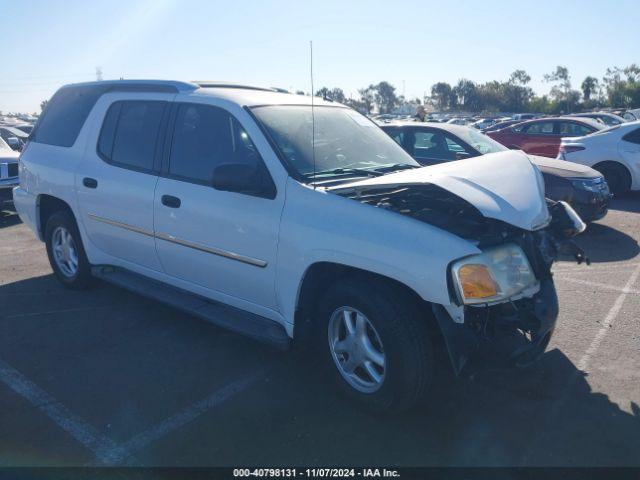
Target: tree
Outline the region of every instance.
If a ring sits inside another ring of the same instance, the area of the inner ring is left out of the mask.
[[[345,103],[346,99],[346,97],[342,89],[337,87],[334,87],[329,93],[329,98],[330,98],[334,101],[341,103]]]
[[[449,107],[452,94],[452,88],[448,83],[444,82],[439,82],[431,87],[431,96],[439,110],[445,110]]]
[[[374,103],[375,86],[372,84],[367,87],[362,89],[359,89],[358,92],[360,94],[362,105],[366,113],[366,114],[370,114],[372,108]]]
[[[322,87],[322,88],[316,91],[315,96],[319,97],[324,98],[330,97],[330,89],[329,89],[326,87]]]
[[[474,82],[466,79],[460,79],[457,85],[452,89],[452,93],[456,96],[456,104],[463,108],[473,110],[477,108],[478,104],[476,94],[476,86]]]
[[[509,79],[509,83],[515,85],[525,86],[530,82],[531,78],[526,71],[522,70],[515,70],[511,75]]]
[[[388,113],[393,110],[398,103],[398,98],[395,93],[395,88],[389,82],[383,81],[374,86],[374,96],[375,102],[379,109],[380,113]]]
[[[584,80],[581,85],[581,89],[583,93],[584,101],[591,101],[591,95],[598,90],[598,81],[595,77],[591,76],[587,76]]]
[[[575,93],[571,91],[571,85],[570,76],[567,68],[563,66],[557,66],[555,70],[550,74],[545,74],[543,78],[547,82],[559,82],[559,84],[552,87],[550,94],[558,103],[564,102],[564,109],[563,113],[570,113],[573,99],[575,98]]]

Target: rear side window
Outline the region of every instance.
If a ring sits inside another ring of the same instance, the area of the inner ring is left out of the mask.
[[[545,135],[554,133],[554,122],[536,122],[523,127],[524,133],[532,135],[539,134],[543,134]]]
[[[636,144],[640,144],[640,128],[638,128],[623,136],[622,139],[625,141]]]
[[[560,122],[560,135],[565,136],[571,137],[578,136],[584,136],[589,134],[594,130],[584,125],[572,122]]]
[[[103,94],[107,87],[91,85],[84,86],[67,87],[59,90],[50,100],[32,135],[31,140],[40,143],[64,147],[71,147],[75,142],[86,119],[99,97]]]
[[[109,163],[139,171],[153,171],[154,160],[161,122],[167,102],[157,101],[123,101],[112,104],[105,117],[98,142],[97,150],[100,156]]]
[[[232,163],[243,163],[256,166],[262,161],[251,139],[236,119],[223,109],[207,105],[183,104],[179,107],[174,129],[170,159],[169,174],[197,183],[209,185],[212,181],[214,169],[221,164]]]

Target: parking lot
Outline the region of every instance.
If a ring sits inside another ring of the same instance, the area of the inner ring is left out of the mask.
[[[446,374],[435,383],[432,397],[417,409],[397,417],[373,417],[337,395],[322,376],[316,363],[299,352],[280,352],[110,285],[100,283],[85,293],[66,290],[54,280],[43,246],[9,208],[2,212],[0,226],[0,465],[155,465],[174,466],[409,465],[413,466],[468,465],[580,465],[640,465],[640,248],[640,195],[632,195],[613,200],[613,208],[606,218],[590,226],[578,241],[592,259],[592,266],[560,261],[554,269],[562,313],[548,353],[534,368],[514,371],[473,365],[458,380]]]

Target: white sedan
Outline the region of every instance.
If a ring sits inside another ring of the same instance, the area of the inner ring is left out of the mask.
[[[583,137],[562,138],[557,158],[589,166],[599,171],[603,174],[613,193],[619,193],[631,190],[640,190],[640,121],[621,124]]]

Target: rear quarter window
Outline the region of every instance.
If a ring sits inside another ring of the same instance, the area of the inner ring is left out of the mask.
[[[57,91],[48,103],[31,137],[31,141],[46,144],[64,147],[71,147],[75,142],[84,123],[99,97],[106,91],[107,87],[103,86],[89,85],[83,86],[65,87]]]
[[[104,118],[97,146],[98,153],[103,160],[114,165],[144,172],[153,170],[160,127],[167,103],[163,101],[151,101],[133,100],[131,101],[119,101],[111,105]]]
[[[636,144],[640,144],[640,128],[638,128],[624,135],[622,138],[625,141]]]

